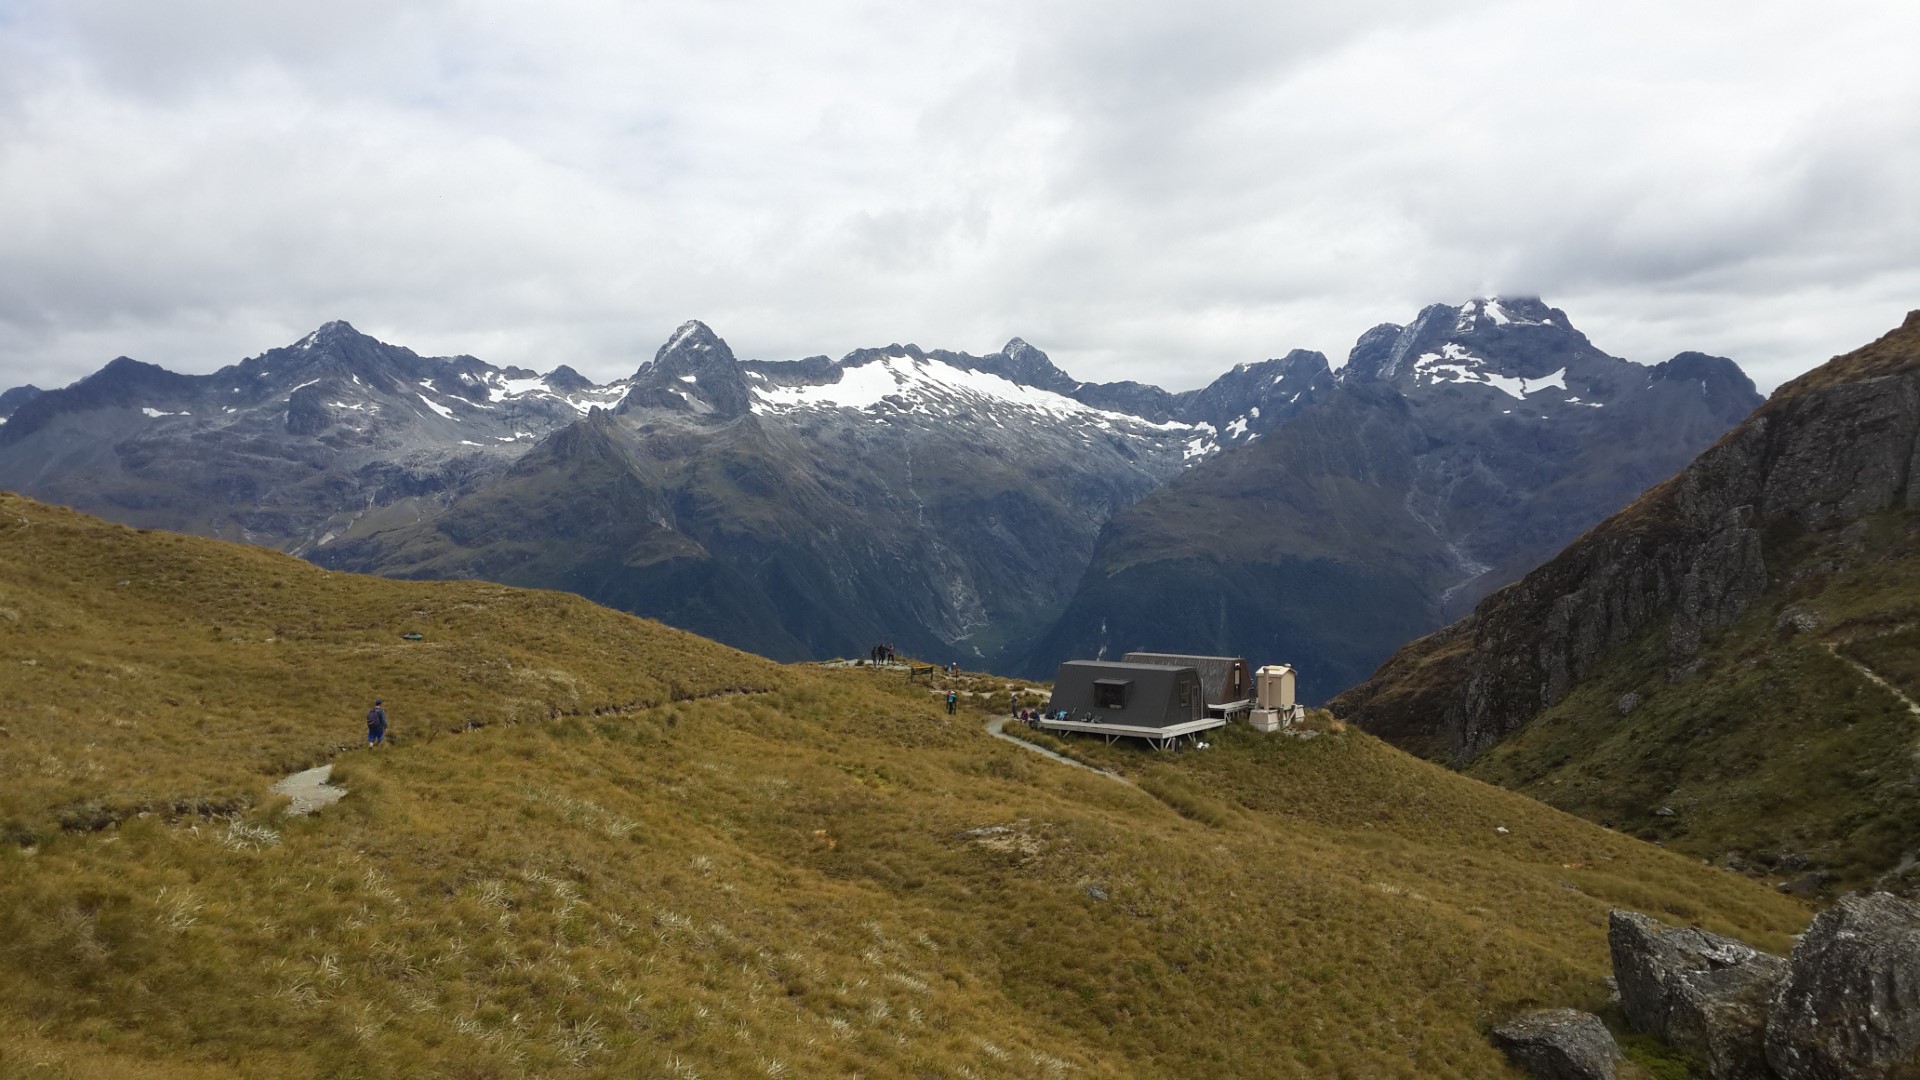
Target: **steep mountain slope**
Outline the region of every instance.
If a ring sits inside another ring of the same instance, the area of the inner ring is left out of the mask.
[[[840,362],[738,363],[725,343],[700,323],[688,323],[632,380],[621,404],[542,444],[501,477],[420,524],[360,533],[313,555],[327,565],[414,577],[481,577],[510,583],[564,588],[782,659],[854,654],[878,639],[936,657],[987,652],[994,638],[1060,601],[1076,581],[1101,523],[1212,447],[1211,429],[1096,410],[1055,393],[902,346],[856,352]],[[1045,355],[1017,341],[1030,378]]]
[[[465,357],[424,358],[332,322],[296,344],[197,378],[122,359],[66,389],[26,396],[0,430],[0,485],[123,520],[267,544],[340,568],[411,577],[472,577],[569,590],[784,660],[850,654],[887,640],[924,655],[1047,675],[1058,660],[1112,646],[1234,651],[1301,662],[1316,696],[1358,680],[1386,652],[1529,566],[1704,445],[1750,403],[1750,387],[1729,362],[1688,355],[1651,370],[1607,357],[1538,301],[1490,300],[1428,309],[1414,325],[1369,331],[1339,379],[1317,352],[1240,365],[1195,392],[1077,381],[1020,338],[985,357],[900,344],[796,361],[742,361],[705,325],[689,321],[627,379],[599,387],[563,366],[542,377]],[[1323,413],[1306,437],[1226,463],[1303,416]],[[1100,536],[1113,517],[1187,473],[1187,480]],[[1327,477],[1319,492],[1287,489],[1294,473]],[[1382,604],[1345,603],[1352,588]]]
[[[1920,640],[1912,631],[1920,588],[1920,312],[1887,336],[1780,388],[1760,410],[1687,467],[1516,584],[1484,600],[1472,616],[1399,652],[1367,683],[1339,697],[1334,707],[1392,741],[1566,806],[1713,857],[1827,868],[1846,884],[1891,871],[1907,886],[1920,819],[1914,746],[1919,738]]]
[[[0,486],[110,515],[132,524],[180,529],[294,550],[310,550],[366,514],[458,493],[520,455],[534,440],[576,419],[594,404],[613,404],[622,391],[598,392],[565,367],[543,377],[521,369],[495,369],[470,357],[427,358],[361,334],[344,322],[330,322],[298,342],[204,376],[183,376],[123,357],[70,387],[33,395],[0,426]]]
[[[0,423],[6,422],[17,409],[43,392],[37,387],[29,384],[12,388],[0,393]]]
[[[1029,653],[1025,670],[1041,673],[1062,657],[1155,649],[1242,655],[1299,666],[1304,694],[1317,701],[1361,679],[1406,638],[1442,624],[1677,468],[1760,402],[1751,384],[1731,361],[1689,353],[1651,368],[1608,356],[1592,346],[1559,312],[1533,299],[1498,298],[1427,308],[1411,326],[1383,325],[1361,336],[1337,382],[1314,390],[1316,406],[1259,443],[1208,462],[1115,517],[1103,534],[1084,580],[1060,620]]]
[[[1138,787],[1049,763],[986,736],[971,709],[954,719],[900,674],[785,668],[566,596],[477,583],[406,583],[332,573],[258,548],[132,530],[0,494],[0,936],[0,1075],[209,1077],[406,1076],[1488,1077],[1513,1075],[1483,1038],[1486,1026],[1538,1001],[1604,1006],[1605,911],[1622,904],[1782,950],[1806,912],[1768,889],[1420,762],[1353,731],[1302,743],[1235,732],[1212,752],[1123,758]],[[333,758],[345,800],[311,818],[287,817],[266,792],[273,779],[354,741],[366,701],[380,693],[392,708],[398,745]]]
[[[18,415],[0,428],[0,484],[137,524],[181,528],[308,553],[330,565],[416,576],[475,576],[567,588],[782,658],[850,653],[883,638],[932,654],[986,658],[1046,625],[1082,572],[1101,523],[1181,469],[1285,420],[1300,395],[1279,361],[1243,366],[1222,382],[1259,380],[1246,394],[1169,394],[1154,387],[1076,382],[1023,340],[987,357],[898,345],[794,362],[742,361],[697,321],[684,326],[631,378],[602,388],[563,366],[543,377],[466,358],[422,358],[332,322],[301,341],[205,377],[182,376],[123,358],[73,386],[38,397],[23,387],[6,398]]]

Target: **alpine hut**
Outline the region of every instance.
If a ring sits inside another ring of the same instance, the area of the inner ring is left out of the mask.
[[[1253,707],[1254,688],[1246,661],[1239,657],[1206,656],[1137,652],[1125,654],[1123,661],[1128,664],[1155,665],[1195,669],[1201,679],[1206,707],[1209,713],[1225,718]]]
[[[1039,721],[1039,727],[1053,731],[1102,734],[1110,743],[1122,737],[1142,738],[1162,749],[1184,737],[1225,724],[1223,719],[1208,716],[1201,676],[1193,668],[1156,664],[1069,661],[1059,666],[1046,716]]]

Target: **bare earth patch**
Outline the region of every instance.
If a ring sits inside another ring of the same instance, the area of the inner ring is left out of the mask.
[[[292,801],[287,813],[291,815],[306,815],[337,802],[347,793],[347,789],[328,784],[332,768],[331,763],[296,773],[274,784],[271,791],[289,796]]]

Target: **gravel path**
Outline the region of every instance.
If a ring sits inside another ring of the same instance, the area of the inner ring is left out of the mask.
[[[347,793],[347,789],[327,784],[331,774],[332,765],[328,764],[296,773],[274,784],[271,790],[275,793],[289,795],[292,802],[287,812],[291,815],[309,814],[339,801]]]
[[[1005,733],[1004,728],[1010,717],[996,716],[989,719],[984,728],[990,735],[1057,762],[1085,770],[1131,786],[1132,782],[1117,773],[1094,767]]]

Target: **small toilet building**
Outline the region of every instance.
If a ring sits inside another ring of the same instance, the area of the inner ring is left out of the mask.
[[[1290,665],[1269,665],[1259,668],[1255,674],[1257,703],[1249,715],[1249,723],[1260,731],[1271,732],[1294,725],[1305,712],[1296,700],[1296,672]]]

